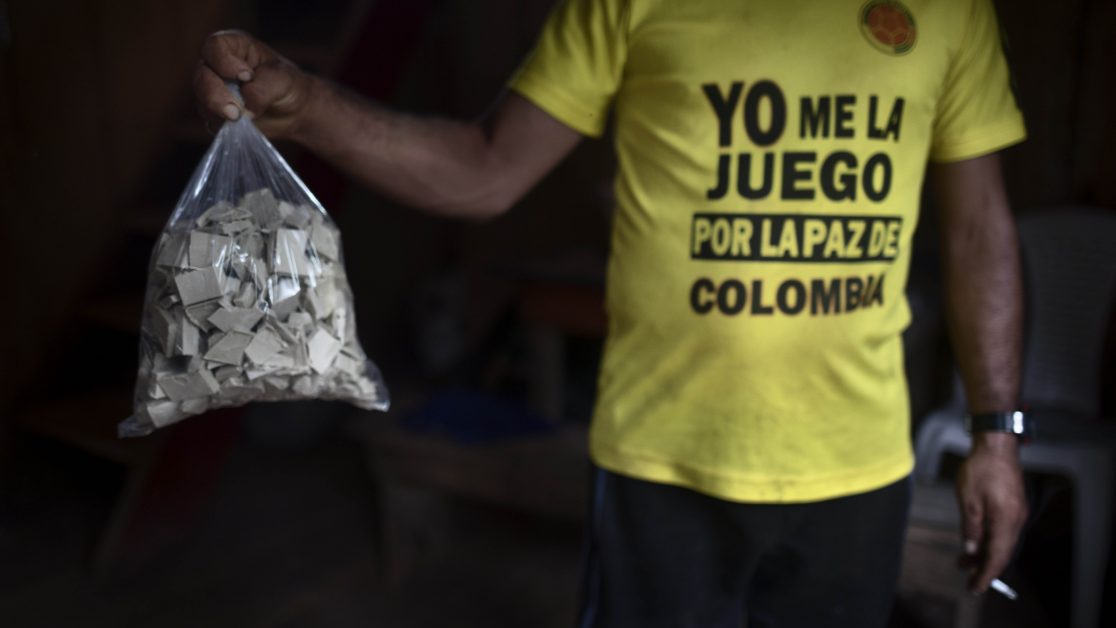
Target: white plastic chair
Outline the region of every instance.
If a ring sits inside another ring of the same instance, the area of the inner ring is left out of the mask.
[[[1066,476],[1074,488],[1071,621],[1072,628],[1098,628],[1106,568],[1116,516],[1116,422],[1099,420],[1101,353],[1116,291],[1116,211],[1067,206],[1023,214],[1018,221],[1025,275],[1026,331],[1022,396],[1038,422],[1038,437],[1020,450],[1024,470]],[[916,480],[927,483],[937,480],[943,454],[967,455],[971,442],[962,425],[964,403],[958,394],[948,405],[923,419],[916,438]]]

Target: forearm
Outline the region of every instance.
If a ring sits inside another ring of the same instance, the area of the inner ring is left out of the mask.
[[[441,214],[467,218],[482,219],[499,213],[514,201],[509,190],[500,185],[500,161],[484,125],[400,113],[361,99],[324,80],[315,78],[310,81],[306,103],[293,130],[293,139],[369,187],[402,203]]]
[[[1008,234],[1015,234],[1009,216],[1007,225],[977,226],[975,231],[962,237],[952,237],[944,245],[947,313],[954,351],[966,390],[970,412],[1014,410],[1019,404],[1019,378],[1022,317],[1022,290],[1016,241]]]
[[[996,185],[984,185],[938,186],[942,220],[941,233],[947,315],[955,356],[966,390],[969,411],[975,413],[1016,409],[1020,402],[1019,393],[1022,334],[1022,285],[1018,244],[1014,223],[999,177],[998,161],[990,165],[994,170]]]
[[[364,100],[301,70],[251,35],[238,31],[220,31],[207,38],[194,78],[195,94],[202,114],[214,121],[236,120],[244,109],[252,113],[259,128],[270,136],[291,139],[311,149],[332,164],[377,191],[409,205],[447,215],[477,219],[489,218],[507,209],[562,160],[581,140],[580,134],[523,97],[509,92],[501,96],[483,122],[469,123],[398,113]],[[242,100],[234,98],[225,83],[239,80]]]

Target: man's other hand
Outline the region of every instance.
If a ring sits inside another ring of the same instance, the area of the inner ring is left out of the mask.
[[[262,42],[242,31],[219,31],[209,36],[202,48],[200,61],[195,72],[194,83],[195,98],[200,112],[208,121],[219,123],[240,118],[244,111],[225,83],[235,81],[239,83],[244,105],[262,131],[271,137],[288,138],[294,134],[311,93],[313,79]]]
[[[1000,575],[1009,562],[1027,515],[1021,468],[1018,457],[1018,440],[1015,435],[1004,433],[974,433],[972,450],[960,469],[957,481],[957,492],[962,514],[962,529],[964,548],[962,561],[970,570],[969,589],[975,593],[982,593],[987,590],[992,580]]]

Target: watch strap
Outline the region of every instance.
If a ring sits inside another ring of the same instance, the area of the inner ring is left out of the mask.
[[[965,422],[966,431],[971,433],[978,432],[1001,432],[1010,433],[1026,439],[1033,437],[1034,431],[1034,420],[1026,413],[1019,410],[1011,411],[995,412],[966,415]]]

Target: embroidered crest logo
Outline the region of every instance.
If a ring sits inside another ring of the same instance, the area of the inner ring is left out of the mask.
[[[912,50],[916,42],[917,36],[916,24],[913,16],[906,6],[896,0],[869,0],[861,9],[859,22],[861,31],[870,44],[882,52],[897,56],[906,54]]]

